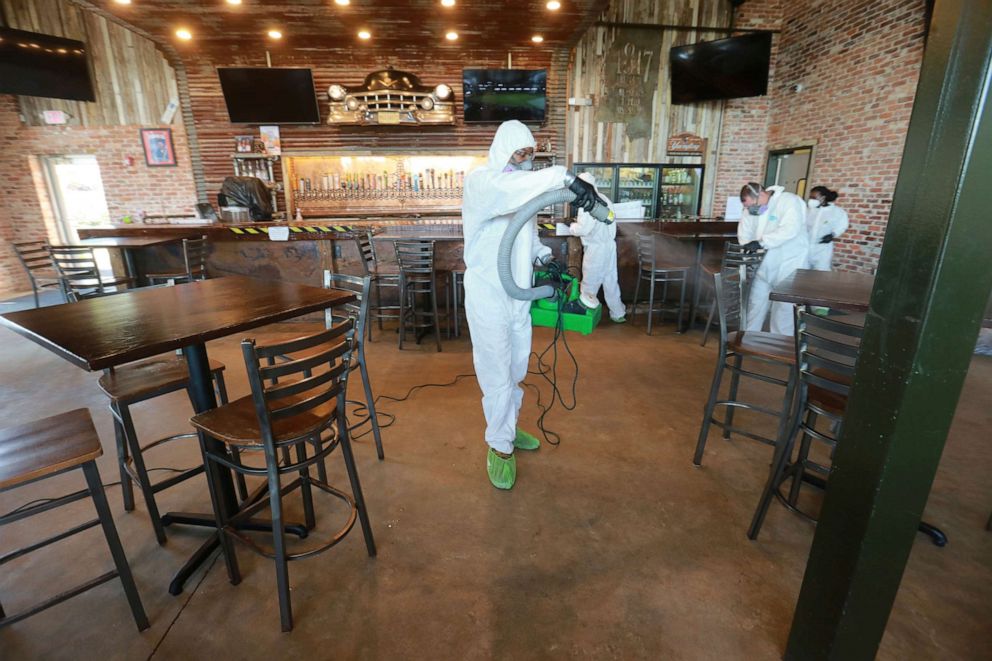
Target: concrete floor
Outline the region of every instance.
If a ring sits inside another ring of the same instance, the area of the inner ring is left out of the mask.
[[[581,368],[576,411],[554,411],[547,423],[564,437],[561,446],[519,456],[518,484],[510,493],[494,490],[485,476],[479,391],[472,378],[450,388],[421,390],[405,403],[381,403],[380,410],[396,414],[396,423],[383,433],[387,460],[378,462],[369,436],[357,442],[359,467],[377,541],[378,558],[367,558],[359,531],[323,555],[290,565],[296,629],[280,634],[272,563],[239,546],[243,583],[231,587],[220,561],[194,577],[181,597],[171,597],[166,589],[170,576],[206,535],[202,530],[174,527],[164,548],[156,544],[139,495],[138,511],[123,513],[119,486],[106,490],[152,626],[137,634],[118,582],[112,582],[0,632],[0,659],[362,658],[525,659],[533,658],[776,659],[782,655],[812,536],[813,527],[774,503],[758,543],[744,536],[770,460],[770,448],[743,439],[725,442],[712,432],[702,470],[690,465],[716,347],[699,348],[699,332],[678,337],[667,323],[648,338],[640,326],[603,326],[589,337],[569,336]],[[992,447],[987,441],[992,419],[992,359],[975,357],[925,516],[947,532],[952,542],[943,550],[918,537],[880,652],[879,659],[992,659],[992,533],[983,529],[992,505]],[[116,480],[111,421],[94,375],[84,372],[23,338],[0,328],[1,417],[9,425],[77,407],[90,408],[107,452],[100,463],[106,483]],[[9,611],[108,568],[111,561],[98,531],[93,530],[7,565],[0,574],[0,599]],[[445,382],[472,369],[469,339],[446,341],[441,355],[426,345],[399,353],[390,334],[368,346],[374,382],[378,394],[400,395],[418,382]],[[0,535],[0,553],[92,515],[87,501],[5,528]],[[190,407],[180,394],[135,407],[138,430],[145,438],[181,430]],[[79,487],[82,478],[65,476],[0,495],[0,511]],[[159,495],[162,510],[208,510],[205,481],[199,477]],[[231,395],[248,393],[236,340],[231,338],[209,345],[211,356],[227,362]],[[150,453],[152,465],[192,466],[199,457],[193,441]],[[318,531],[331,530],[344,513],[325,497],[318,501]],[[521,424],[534,431],[538,408],[529,392]],[[333,476],[342,481],[340,459],[332,455]],[[287,330],[285,325],[256,332],[258,338]],[[534,346],[546,345],[550,334],[540,330]]]

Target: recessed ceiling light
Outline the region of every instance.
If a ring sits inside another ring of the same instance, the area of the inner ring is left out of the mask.
[[[181,28],[176,30],[175,34],[179,39],[184,40],[191,40],[193,35],[190,31],[184,28]]]
[[[226,0],[228,4],[234,5],[238,5],[242,4],[242,0]]]
[[[557,0],[550,0],[546,5],[547,9],[554,11],[560,9],[561,3]]]
[[[441,0],[441,4],[446,7],[452,7],[456,5],[455,0]]]
[[[270,38],[275,39],[277,40],[282,38],[282,36],[283,36],[281,32],[277,30],[270,30],[266,33]]]
[[[131,0],[115,0],[115,4],[127,5],[131,4]]]
[[[336,4],[343,6],[350,4],[350,0],[335,0]]]
[[[533,36],[532,37],[532,41],[536,43],[540,43],[544,41],[544,40],[543,36],[539,35],[535,35]]]
[[[446,33],[446,39],[450,41],[454,41],[458,39],[458,33],[454,31],[450,31]]]
[[[362,30],[358,32],[358,37],[363,40],[367,40],[371,38],[371,33],[365,30]]]

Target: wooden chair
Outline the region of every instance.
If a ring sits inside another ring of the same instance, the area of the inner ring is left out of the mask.
[[[315,555],[335,545],[352,530],[357,517],[361,522],[368,554],[374,557],[376,549],[354,459],[345,415],[347,382],[351,363],[351,353],[356,345],[354,320],[350,318],[318,333],[262,347],[250,338],[241,342],[252,395],[194,416],[191,421],[201,434],[201,447],[205,462],[214,462],[239,473],[267,478],[264,490],[252,495],[238,513],[227,513],[212,493],[212,500],[223,552],[232,584],[240,583],[240,572],[231,539],[241,541],[257,552],[275,560],[282,631],[290,631],[293,625],[287,561]],[[312,491],[314,487],[347,503],[351,513],[344,525],[318,547],[296,553],[286,552],[282,499],[298,488],[301,492],[306,529],[315,527]],[[351,495],[338,489],[310,474],[310,467],[318,465],[340,445],[351,486]],[[271,508],[273,549],[269,551],[239,530],[239,525],[267,506]],[[212,453],[202,440],[208,435],[227,445],[262,451],[265,466],[255,467],[231,458],[227,453]],[[266,364],[280,356],[289,356],[290,361]],[[288,485],[282,483],[283,476],[297,474]],[[279,461],[295,451],[295,460]]]
[[[199,238],[193,239],[186,238],[182,240],[183,270],[145,273],[145,277],[151,285],[162,282],[168,282],[173,284],[203,280],[208,278],[206,263],[209,250],[208,238],[204,235]]]
[[[683,312],[685,304],[685,290],[690,266],[659,261],[656,248],[655,234],[637,234],[637,242],[639,273],[631,313],[631,321],[636,316],[641,282],[646,280],[649,288],[647,334],[651,335],[654,313],[661,312],[663,321],[664,311],[677,310],[677,328],[681,333]],[[680,285],[680,299],[677,308],[667,305],[668,284]],[[655,307],[655,289],[658,284],[662,285],[661,305]]]
[[[26,505],[0,517],[0,527],[85,498],[91,497],[98,518],[1,556],[0,565],[95,526],[101,526],[113,560],[115,569],[17,613],[7,614],[0,605],[0,627],[10,625],[111,580],[119,578],[130,606],[133,618],[139,630],[146,630],[149,625],[108,505],[95,461],[102,453],[100,441],[87,409],[79,409],[0,431],[0,492],[75,470],[82,470],[88,487],[70,495]]]
[[[48,251],[57,272],[64,284],[68,301],[73,302],[83,299],[118,293],[125,287],[133,287],[133,279],[126,277],[120,278],[114,277],[107,279],[101,276],[92,248],[81,246],[48,246]]]
[[[35,308],[40,307],[39,290],[58,287],[67,303],[68,297],[64,285],[53,263],[45,241],[12,242],[16,254],[30,280],[34,298]]]
[[[374,242],[372,230],[355,235],[355,241],[361,260],[364,275],[371,279],[374,295],[369,308],[369,319],[376,319],[379,330],[383,331],[383,319],[400,319],[400,305],[382,305],[382,290],[391,288],[395,289],[398,295],[400,283],[400,276],[398,272],[385,272],[380,269]],[[370,324],[366,326],[368,340],[372,341],[372,328]]]
[[[777,447],[785,437],[788,426],[795,382],[795,355],[793,337],[758,331],[746,331],[746,265],[737,265],[726,269],[714,277],[716,298],[720,325],[720,347],[715,370],[693,459],[695,465],[700,466],[711,424],[723,428],[723,438],[728,439],[733,433]],[[774,409],[741,400],[737,395],[741,376],[783,387],[784,393],[781,408]],[[775,438],[769,438],[733,425],[734,412],[739,408],[778,418],[778,431]],[[749,365],[754,362],[785,369],[788,375],[784,379],[744,368],[746,359]],[[728,399],[718,399],[723,374],[725,370],[732,372]],[[725,407],[726,412],[724,420],[715,419],[714,413],[717,406]]]

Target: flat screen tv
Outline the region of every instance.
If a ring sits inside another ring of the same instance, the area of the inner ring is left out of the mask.
[[[542,123],[545,117],[547,70],[497,69],[464,69],[463,74],[463,87],[464,121],[469,122],[499,122],[514,119],[524,122]]]
[[[318,124],[320,119],[312,72],[309,68],[218,68],[217,71],[231,122],[255,124]]]
[[[685,104],[701,101],[766,95],[767,89],[771,44],[771,33],[759,32],[741,36],[671,48],[670,52],[671,96],[673,104]]]
[[[90,75],[85,43],[78,41],[37,33],[0,27],[0,93],[86,101],[96,101]]]

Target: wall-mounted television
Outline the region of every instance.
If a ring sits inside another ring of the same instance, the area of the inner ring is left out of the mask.
[[[314,124],[320,122],[320,118],[312,72],[309,68],[230,68],[217,68],[217,70],[231,123],[266,124]]]
[[[772,34],[768,32],[754,32],[746,35],[684,46],[674,47],[670,50],[671,96],[672,104],[685,104],[701,101],[766,95],[767,89]]]
[[[497,69],[463,69],[463,87],[464,121],[469,122],[500,122],[513,119],[537,123],[544,121],[546,109],[547,70]]]
[[[90,75],[85,44],[79,41],[37,33],[7,28],[0,28],[0,93],[86,101],[96,101]]]

